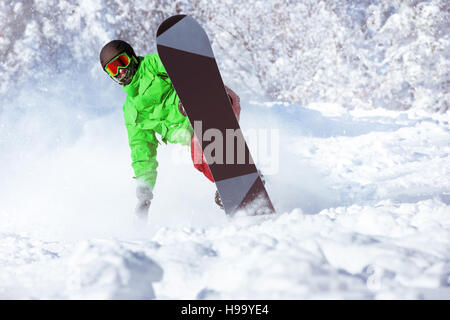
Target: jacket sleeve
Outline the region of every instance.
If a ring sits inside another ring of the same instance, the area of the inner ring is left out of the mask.
[[[161,77],[166,77],[168,76],[166,71],[157,53],[156,53],[148,55],[150,56],[149,66],[150,72]]]
[[[158,163],[156,159],[158,143],[153,130],[143,130],[131,125],[127,125],[128,139],[131,150],[132,166],[135,174],[135,178],[147,183],[152,191],[155,184],[157,176],[157,169]]]
[[[234,112],[238,121],[239,121],[240,117],[241,108],[240,103],[240,97],[231,89],[227,86],[225,84],[225,89],[229,97]]]

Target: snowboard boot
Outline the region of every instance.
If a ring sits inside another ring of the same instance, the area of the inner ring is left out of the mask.
[[[216,190],[215,195],[215,201],[217,205],[218,205],[220,209],[224,210],[224,207],[219,194],[218,190]]]

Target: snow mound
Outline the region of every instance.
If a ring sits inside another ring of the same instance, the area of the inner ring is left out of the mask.
[[[342,207],[324,210],[316,215],[307,215],[298,210],[287,213],[263,217],[238,217],[221,227],[198,229],[161,229],[153,239],[161,245],[149,251],[166,271],[166,280],[156,285],[160,297],[199,299],[332,299],[404,298],[412,299],[441,297],[449,298],[450,265],[446,262],[450,246],[450,218],[448,205],[437,199],[408,204],[401,204],[384,201],[374,205]]]
[[[67,296],[76,299],[152,299],[156,297],[152,286],[153,282],[160,281],[163,275],[163,271],[157,263],[143,253],[127,249],[116,241],[93,240],[91,241],[84,241],[78,244],[68,262],[68,275],[66,284]]]

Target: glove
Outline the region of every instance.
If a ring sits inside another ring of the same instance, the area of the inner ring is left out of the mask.
[[[181,101],[179,101],[178,108],[180,112],[183,116],[187,116],[186,112],[183,105],[182,105]]]
[[[182,145],[186,146],[190,144],[192,137],[192,133],[190,130],[183,128],[177,128],[175,129],[170,129],[168,136],[168,141],[172,143],[179,143]]]
[[[136,214],[139,218],[146,219],[148,215],[148,212],[153,196],[152,190],[150,188],[147,183],[138,182],[138,184],[136,190],[136,194],[138,201],[135,211]]]

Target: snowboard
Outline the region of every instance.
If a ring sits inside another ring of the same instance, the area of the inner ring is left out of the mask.
[[[207,35],[199,23],[189,16],[185,15],[175,15],[162,22],[157,31],[157,52],[179,97],[201,146],[210,169],[223,204],[225,212],[230,216],[241,210],[245,210],[250,215],[274,213],[275,210],[251,156],[227,94]]]

